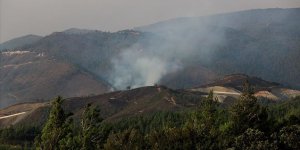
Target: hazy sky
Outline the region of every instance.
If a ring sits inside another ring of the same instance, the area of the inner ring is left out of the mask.
[[[0,43],[16,37],[28,34],[46,35],[56,31],[61,31],[72,27],[90,29],[94,29],[106,31],[115,31],[153,23],[172,18],[190,16],[200,16],[218,13],[258,8],[273,8],[278,7],[282,8],[293,7],[300,7],[300,0],[0,0]]]

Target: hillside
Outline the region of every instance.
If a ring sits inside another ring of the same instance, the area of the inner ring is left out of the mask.
[[[198,87],[187,89],[177,90],[173,90],[163,86],[152,86],[144,87],[128,90],[118,91],[92,96],[68,98],[65,101],[63,105],[64,109],[68,112],[72,112],[76,121],[80,117],[85,106],[90,103],[100,107],[102,116],[109,122],[136,116],[143,116],[159,112],[175,112],[193,108],[196,108],[200,103],[203,97],[206,97],[212,89],[214,93],[214,97],[217,97],[221,105],[226,107],[232,105],[232,103],[238,99],[242,92],[240,88],[247,79],[250,84],[254,85],[255,91],[255,96],[259,99],[265,100],[271,102],[280,102],[300,95],[300,91],[287,88],[275,83],[270,82],[254,77],[239,74],[237,75],[229,75],[212,83]],[[0,127],[19,124],[31,124],[33,123],[39,125],[45,120],[50,104],[48,101],[43,103],[22,103],[10,106],[0,110]]]
[[[123,50],[129,47],[135,43],[142,37],[141,33],[131,31],[117,32],[113,33],[98,31],[74,29],[72,29],[62,32],[57,32],[49,35],[42,39],[38,42],[24,49],[45,53],[60,60],[68,61],[81,69],[85,70],[106,81],[109,82],[110,71],[112,70],[112,64],[111,59],[116,56]]]
[[[130,30],[126,30],[115,32],[105,32],[94,30],[77,29],[73,28],[65,31],[52,33],[35,41],[22,46],[18,49],[10,49],[6,55],[1,54],[0,58],[1,94],[1,104],[5,106],[19,102],[38,99],[48,99],[60,94],[66,97],[81,96],[92,94],[100,94],[111,89],[122,90],[129,86],[133,88],[162,84],[175,89],[184,89],[210,83],[228,74],[240,73],[265,79],[269,81],[281,83],[286,87],[300,88],[300,63],[297,58],[300,58],[299,43],[300,33],[299,29],[300,23],[300,9],[269,9],[253,10],[199,17],[174,19]],[[19,51],[26,51],[31,52],[21,55],[9,55]]]
[[[219,86],[231,87],[241,91],[246,80],[248,80],[250,84],[254,87],[255,91],[266,90],[276,87],[280,87],[281,85],[278,83],[267,81],[257,77],[250,76],[243,74],[233,74],[231,75],[227,75],[213,82],[208,84],[202,85],[202,87]]]
[[[76,118],[80,117],[85,106],[89,103],[99,106],[101,110],[101,114],[105,117],[107,121],[117,120],[123,118],[142,115],[149,114],[156,112],[165,111],[165,112],[183,110],[183,109],[196,106],[200,101],[201,95],[196,94],[189,92],[184,92],[176,91],[163,87],[158,86],[156,87],[144,87],[130,90],[126,91],[120,91],[94,96],[71,98],[66,99],[63,105],[66,111],[74,113],[74,117]],[[1,127],[10,125],[23,124],[39,124],[44,121],[48,111],[49,107],[49,101],[44,103],[23,103],[11,106],[0,110],[0,124]],[[3,116],[11,115],[13,114],[18,114],[14,116],[2,119]],[[18,115],[20,112],[26,112]],[[186,99],[187,96],[190,99]]]
[[[107,81],[107,70],[111,67],[109,59],[114,54],[122,48],[126,47],[127,43],[122,39],[126,38],[129,33],[118,33],[112,34],[98,31],[84,32],[75,29],[71,29],[64,32],[54,33],[41,39],[38,41],[29,45],[25,45],[19,49],[13,49],[2,52],[0,56],[0,66],[1,86],[0,93],[1,97],[0,102],[0,107],[4,107],[16,103],[32,101],[46,101],[58,95],[69,97],[93,95],[101,94],[112,90],[113,88],[111,84]],[[109,44],[112,51],[104,51]],[[117,39],[114,41],[110,38]]]
[[[207,93],[212,90],[220,102],[225,103],[232,103],[232,101],[236,99],[240,96],[243,91],[243,86],[246,81],[247,81],[252,85],[254,92],[254,96],[255,96],[260,100],[266,100],[274,102],[276,102],[289,99],[298,96],[300,96],[300,91],[298,90],[288,88],[278,83],[270,82],[257,77],[250,76],[243,74],[235,74],[231,75],[228,75],[224,77],[214,81],[214,82],[197,87],[191,88],[187,90],[190,91],[196,91],[200,92]]]
[[[153,24],[149,26],[134,28],[139,31],[126,30],[113,33],[94,30],[77,29],[73,28],[62,32],[56,32],[31,45],[26,47],[26,50],[44,52],[59,59],[66,60],[108,82],[118,89],[124,89],[129,85],[136,87],[160,83],[175,88],[185,88],[207,83],[213,81],[216,77],[228,74],[237,73],[242,73],[263,78],[268,80],[278,82],[293,87],[300,87],[299,78],[300,74],[299,69],[300,65],[297,59],[300,56],[298,43],[300,35],[299,29],[297,28],[300,24],[299,20],[300,9],[296,8],[294,9],[262,9],[237,12],[208,16],[189,18],[181,18]],[[192,71],[186,71],[190,68],[197,68],[194,72],[202,72],[197,81],[192,79],[195,73]],[[154,75],[147,75],[146,70],[142,69],[143,67],[158,73]],[[149,66],[136,66],[136,62],[147,62]],[[151,84],[146,80],[155,76]],[[160,68],[155,67],[158,63]],[[210,74],[209,78],[206,74]]]
[[[261,77],[268,80],[277,82],[296,87],[300,87],[300,69],[300,63],[297,61],[300,55],[299,49],[299,45],[300,32],[299,28],[300,24],[300,8],[284,9],[275,8],[277,9],[262,9],[243,11],[209,16],[173,19],[141,27],[134,28],[135,30],[155,33],[167,38],[171,37],[177,41],[172,43],[184,44],[197,49],[193,51],[186,51],[196,57],[189,57],[189,61],[199,62],[212,71],[222,75],[236,73],[244,73],[250,75]],[[200,40],[204,38],[206,40]]]
[[[78,69],[73,65],[64,61],[60,61],[48,56],[44,53],[39,53],[27,51],[9,51],[0,53],[0,98],[0,107],[4,107],[16,103],[32,101],[46,101],[58,95],[62,95],[66,97],[82,96],[92,94],[99,94],[110,90],[110,86],[105,82],[98,79],[83,71]]]
[[[41,36],[35,35],[27,35],[25,36],[24,36],[10,40],[0,44],[0,51],[2,50],[9,49],[13,49],[22,47],[28,45],[32,44],[36,42],[42,38]]]

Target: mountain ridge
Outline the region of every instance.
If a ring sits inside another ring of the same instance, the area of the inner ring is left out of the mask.
[[[106,121],[115,121],[120,119],[129,117],[149,114],[164,111],[178,111],[197,107],[203,97],[206,97],[212,89],[214,93],[214,97],[217,97],[221,105],[227,107],[237,100],[241,93],[241,90],[234,87],[242,86],[242,84],[237,77],[229,82],[240,84],[239,85],[229,84],[226,86],[219,82],[210,83],[211,86],[198,86],[202,88],[196,88],[177,90],[170,89],[164,86],[159,85],[143,87],[132,89],[112,92],[98,95],[94,95],[82,97],[78,97],[66,98],[63,104],[63,108],[68,112],[72,112],[75,120],[77,120],[81,115],[83,110],[87,104],[98,105],[105,120]],[[17,104],[1,109],[0,110],[0,117],[10,116],[8,118],[0,119],[0,127],[5,127],[11,125],[21,124],[25,125],[29,123],[35,122],[36,125],[41,124],[45,121],[45,117],[50,106],[50,102],[23,103]],[[259,99],[267,100],[270,102],[277,102],[300,95],[300,91],[296,90],[288,89],[282,86],[273,87],[273,83],[261,79],[261,82],[266,83],[270,83],[270,89],[266,89],[265,85],[258,87],[261,84],[256,84],[255,96]],[[278,91],[273,91],[276,90],[285,90],[283,94]],[[279,97],[279,95],[283,95],[288,94],[286,97]],[[254,80],[248,80],[249,82],[255,84]],[[246,76],[251,79],[255,79],[257,77],[252,77]],[[25,112],[22,114],[18,114],[21,112]],[[227,76],[223,79],[226,80]],[[229,85],[235,85],[233,86],[227,86]],[[289,92],[295,92],[293,93],[288,93]],[[18,115],[13,116],[14,114]]]
[[[20,48],[24,46],[32,44],[43,38],[44,37],[36,35],[30,34],[28,35],[27,35],[15,38],[2,43],[0,43],[0,51],[7,49],[13,49]]]
[[[16,78],[22,76],[36,76],[36,65],[40,64],[38,69],[42,78],[51,78],[51,74],[42,74],[48,67],[56,69],[54,64],[58,65],[57,70],[64,72],[55,80],[51,80],[50,84],[61,81],[67,83],[64,75],[69,76],[68,69],[84,76],[95,85],[107,87],[103,92],[111,90],[122,90],[128,87],[135,87],[158,84],[162,84],[175,89],[186,89],[211,82],[227,74],[240,73],[246,74],[277,82],[292,88],[300,88],[300,71],[299,54],[300,23],[297,19],[300,15],[300,8],[294,9],[274,9],[245,11],[232,13],[210,18],[202,22],[189,17],[190,21],[179,20],[179,25],[175,23],[163,26],[158,23],[157,28],[160,30],[148,32],[129,30],[114,32],[105,32],[93,30],[71,29],[50,34],[35,42],[17,49],[7,50],[6,54],[15,54],[11,56],[1,54],[0,64],[1,88],[6,93],[15,93],[15,91],[35,91],[37,86],[32,78],[27,78],[27,82],[18,80],[18,88],[7,88],[14,85],[11,78]],[[40,89],[43,93],[48,90],[46,84]],[[26,54],[22,57],[17,53],[30,52],[30,56]],[[100,94],[94,88],[89,94]],[[53,93],[52,97],[59,93],[50,91],[48,92]],[[11,101],[12,95],[4,101]],[[59,87],[55,86],[51,89],[55,91]],[[45,60],[39,59],[45,55]],[[40,63],[30,64],[36,61]],[[23,93],[18,96],[27,95]],[[67,96],[77,96],[73,95],[67,94]],[[72,31],[70,35],[67,31]],[[79,90],[81,86],[76,86]]]

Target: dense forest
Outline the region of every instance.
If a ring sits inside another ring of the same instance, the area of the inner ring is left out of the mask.
[[[17,126],[9,127],[0,131],[0,140],[1,144],[0,149],[41,149],[45,150],[60,149],[83,149],[87,150],[100,149],[206,149],[235,149],[240,150],[249,149],[300,149],[300,97],[296,97],[289,100],[276,103],[262,104],[253,95],[253,88],[246,82],[243,89],[243,93],[238,100],[231,106],[222,106],[217,102],[213,95],[213,91],[206,97],[201,99],[201,102],[196,109],[190,109],[178,112],[158,112],[146,115],[127,118],[123,118],[122,120],[108,121],[101,117],[101,112],[99,108],[92,104],[87,105],[82,113],[81,120],[77,120],[72,117],[72,113],[65,112],[62,106],[64,101],[62,97],[57,97],[52,103],[48,119],[42,127],[25,126]]]

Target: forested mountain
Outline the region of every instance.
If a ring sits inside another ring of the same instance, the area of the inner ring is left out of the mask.
[[[300,31],[300,8],[292,9],[269,9],[253,10],[208,16],[193,18],[184,18],[174,19],[142,27],[134,28],[137,30],[150,32],[158,34],[164,37],[176,37],[185,42],[179,42],[187,45],[191,45],[198,50],[191,55],[197,55],[197,58],[194,58],[195,61],[204,61],[201,59],[210,59],[201,63],[213,71],[221,74],[242,73],[261,77],[265,79],[299,87],[300,64],[297,60],[300,55],[299,47]],[[214,46],[204,47],[207,43],[213,42]],[[209,55],[201,53],[201,51],[207,52]]]
[[[1,62],[0,71],[0,107],[4,107],[10,105],[22,102],[39,101],[46,101],[56,95],[65,95],[66,97],[90,95],[91,94],[99,94],[110,91],[111,86],[106,82],[101,80],[85,71],[80,69],[74,65],[62,60],[58,60],[44,53],[25,51],[10,51],[0,53],[0,64]]]
[[[1,92],[1,100],[2,104],[10,104],[31,99],[47,99],[58,94],[67,97],[80,96],[92,94],[99,94],[113,89],[118,90],[130,87],[152,86],[157,83],[176,89],[189,88],[206,84],[218,79],[227,74],[242,73],[263,78],[269,81],[277,82],[292,88],[300,88],[300,62],[298,58],[300,57],[299,44],[300,33],[299,29],[300,23],[300,9],[271,9],[253,10],[201,17],[173,19],[147,26],[112,33],[94,30],[72,29],[60,32],[56,32],[16,49],[9,49],[1,53],[0,60]],[[66,88],[67,79],[78,73],[87,80],[68,80],[70,84],[81,85],[72,90]],[[35,76],[42,77],[43,81],[32,81]],[[17,51],[25,56],[17,55],[8,55]],[[53,77],[49,70],[56,72],[57,77]],[[16,80],[19,76],[24,76],[21,80]],[[49,88],[50,83],[56,85]],[[46,90],[48,94],[34,94],[37,93],[45,93]],[[86,91],[81,93],[73,91]],[[48,68],[57,68],[55,70]]]
[[[299,87],[300,75],[299,71],[300,65],[297,59],[299,58],[300,18],[300,9],[297,8],[293,9],[271,9],[253,10],[224,14],[194,18],[185,18],[175,19],[143,27],[135,28],[136,31],[130,30],[111,33],[89,30],[80,30],[72,29],[73,33],[69,31],[54,33],[28,48],[33,50],[40,49],[57,56],[63,57],[104,79],[109,82],[117,88],[124,88],[129,85],[134,86],[141,86],[146,85],[147,79],[153,77],[144,75],[146,71],[134,65],[137,61],[148,62],[152,66],[143,66],[144,68],[155,69],[154,65],[161,66],[162,70],[154,70],[160,73],[153,75],[159,77],[150,83],[159,82],[169,85],[174,88],[181,88],[195,86],[209,82],[215,79],[219,76],[235,73],[243,73],[264,78],[271,81],[275,81],[283,84],[295,87]],[[210,74],[212,77],[202,76],[197,83],[192,71],[182,71],[191,67],[202,74]],[[164,81],[170,75],[175,78],[171,81]],[[132,53],[137,56],[129,57]],[[173,81],[178,81],[176,85]]]
[[[65,99],[58,97],[49,103],[29,103],[21,104],[9,107],[0,111],[1,115],[4,114],[14,113],[14,114],[1,117],[0,142],[0,147],[4,149],[81,149],[118,149],[122,148],[135,149],[254,149],[299,149],[299,119],[299,97],[290,98],[289,100],[266,104],[262,105],[254,95],[253,89],[248,82],[244,82],[243,91],[236,101],[229,106],[225,106],[214,98],[214,92],[210,92],[206,95],[202,97],[200,92],[175,91],[161,86],[140,88],[131,90],[115,92],[97,96],[81,98]]]
[[[0,44],[0,51],[3,50],[8,49],[12,49],[19,48],[24,46],[29,45],[36,42],[42,38],[41,36],[35,35],[28,35],[24,36],[10,40],[6,42]]]

